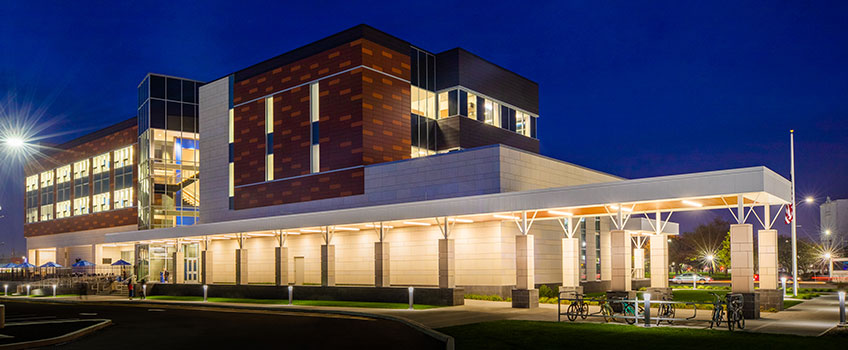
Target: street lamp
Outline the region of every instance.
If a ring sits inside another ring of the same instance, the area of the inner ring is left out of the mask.
[[[809,196],[805,198],[805,202],[809,204],[810,203],[814,203],[814,197],[810,196]]]
[[[828,262],[828,281],[831,281],[832,279],[832,256],[830,252],[826,252],[824,255],[824,257]]]

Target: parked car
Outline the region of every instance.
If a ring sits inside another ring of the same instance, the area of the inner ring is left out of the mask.
[[[702,275],[695,273],[685,273],[678,275],[674,276],[671,280],[671,282],[676,283],[691,283],[695,282],[700,283],[706,283],[714,280],[709,276]]]

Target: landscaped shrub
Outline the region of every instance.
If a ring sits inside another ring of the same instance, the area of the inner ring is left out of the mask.
[[[539,289],[539,294],[541,300],[542,297],[549,298],[556,298],[558,297],[557,292],[550,288],[546,285],[542,285]]]

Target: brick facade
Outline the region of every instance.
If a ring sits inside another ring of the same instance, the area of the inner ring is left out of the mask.
[[[364,171],[360,166],[409,158],[411,142],[409,116],[410,111],[409,56],[364,39],[357,40],[234,83],[234,167],[235,209],[241,209],[353,195],[364,193]],[[319,90],[319,133],[320,173],[310,175],[310,108],[309,83],[317,80]],[[274,93],[274,181],[265,183],[265,97]]]
[[[47,170],[54,169],[128,146],[133,145],[133,192],[132,202],[137,203],[138,146],[137,142],[138,130],[134,118],[56,147],[60,150],[27,164],[25,168],[26,176],[35,175]],[[77,231],[137,224],[138,216],[136,208],[124,208],[117,210],[113,210],[115,181],[114,174],[114,156],[110,156],[110,202],[108,211],[24,224],[24,236],[28,237]],[[93,175],[92,168],[93,164],[89,163],[89,207],[92,200]],[[73,168],[71,174],[70,200],[71,204],[70,213],[74,212]],[[54,174],[54,183],[53,216],[55,219],[58,192]],[[41,190],[39,190],[38,218],[41,218]]]

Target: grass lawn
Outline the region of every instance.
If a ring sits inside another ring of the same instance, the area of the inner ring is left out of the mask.
[[[51,298],[54,296],[51,294],[47,294],[49,295],[32,295],[29,297],[36,298]],[[57,294],[56,298],[57,297],[76,297],[80,295],[76,294]]]
[[[312,306],[352,307],[367,308],[398,309],[407,309],[409,304],[403,303],[371,302],[337,301],[317,300],[293,300],[293,305]],[[258,299],[228,298],[210,297],[206,300],[210,302],[231,303],[264,304],[272,304],[281,305],[288,304],[288,299]],[[195,301],[201,301],[204,299],[199,296],[148,296],[147,298],[153,300]],[[414,309],[419,310],[435,308],[440,306],[415,304]]]
[[[756,349],[767,345],[770,350],[807,348],[844,346],[845,337],[821,337],[815,338],[784,335],[772,335],[737,332],[730,332],[723,330],[695,329],[660,327],[650,328],[622,325],[579,323],[563,323],[532,321],[496,321],[436,329],[454,337],[457,349],[560,349],[564,348],[613,349],[641,348],[678,350],[691,346],[701,346],[726,350],[737,349]]]
[[[787,309],[799,304],[803,302],[804,301],[798,300],[785,300],[784,299],[783,304],[784,309]]]

